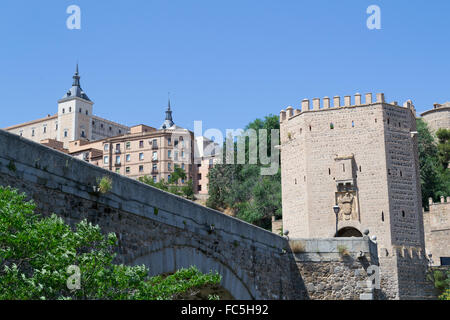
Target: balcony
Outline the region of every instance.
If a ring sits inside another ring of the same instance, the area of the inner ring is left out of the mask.
[[[153,170],[152,169],[151,174],[158,174],[158,170]]]
[[[158,145],[152,145],[152,150],[157,150],[158,149]]]
[[[116,154],[120,154],[121,152],[121,150],[119,149],[115,149],[114,152]]]

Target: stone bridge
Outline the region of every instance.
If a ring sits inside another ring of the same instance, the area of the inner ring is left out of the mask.
[[[313,239],[289,241],[282,237],[219,212],[103,169],[10,133],[0,130],[0,185],[14,187],[25,193],[36,202],[38,212],[44,215],[55,213],[72,225],[84,219],[100,226],[104,232],[115,232],[119,240],[117,262],[131,265],[145,264],[153,275],[173,272],[180,268],[194,266],[203,272],[218,271],[222,276],[222,286],[238,299],[372,299],[373,291],[368,283],[367,267],[377,263],[376,245],[367,239]],[[98,180],[106,176],[112,178],[112,190],[104,195],[93,192]],[[341,248],[345,248],[344,256]]]

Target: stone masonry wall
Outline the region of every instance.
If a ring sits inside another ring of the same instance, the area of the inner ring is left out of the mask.
[[[421,194],[418,167],[418,157],[414,106],[408,100],[402,108],[395,102],[386,104],[384,94],[376,94],[376,101],[372,101],[372,94],[366,94],[366,103],[362,103],[361,95],[356,94],[353,101],[351,96],[345,96],[343,106],[339,97],[334,97],[333,108],[329,98],[319,99],[313,99],[312,108],[308,99],[303,100],[301,110],[290,107],[280,112],[283,227],[291,237],[312,238],[326,238],[335,236],[337,230],[355,229],[361,232],[369,228],[371,236],[376,236],[379,248],[383,295],[385,299],[405,299],[418,297],[420,288],[410,289],[402,279],[412,276],[412,267],[416,272],[415,277],[422,278],[428,265],[425,256],[423,222],[421,207]],[[408,262],[400,261],[395,252],[398,246],[414,252],[420,259]],[[353,198],[345,203],[338,201],[338,197],[350,192]],[[338,223],[333,210],[334,205],[340,205],[341,211]],[[343,217],[341,212],[349,208],[351,216]],[[398,274],[407,269],[404,276]]]
[[[429,211],[424,212],[424,217],[425,237],[427,254],[432,254],[433,266],[441,266],[441,258],[450,258],[450,197],[447,197],[446,202],[442,196],[440,203],[433,203],[432,199],[430,199]]]
[[[0,185],[14,187],[25,193],[37,203],[37,212],[46,215],[56,213],[72,225],[84,219],[100,226],[104,232],[115,232],[119,240],[117,262],[133,265],[144,264],[149,268],[152,275],[175,271],[180,268],[195,265],[203,272],[218,271],[223,277],[222,284],[236,299],[293,299],[358,298],[362,291],[349,285],[334,286],[335,277],[349,279],[353,277],[350,270],[359,269],[362,282],[367,275],[363,265],[341,263],[326,253],[332,250],[319,246],[319,242],[309,251],[324,257],[319,261],[294,255],[286,239],[267,231],[178,197],[100,168],[20,137],[0,130]],[[359,239],[348,248],[360,248],[364,257],[371,260],[377,248],[369,245],[369,240]],[[104,195],[93,192],[98,179],[106,176],[112,179],[112,190]],[[319,294],[314,281],[320,275],[322,285],[335,287],[333,294]],[[310,283],[305,283],[304,274]]]

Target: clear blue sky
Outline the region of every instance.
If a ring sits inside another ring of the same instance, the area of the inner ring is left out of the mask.
[[[71,86],[75,63],[79,60],[82,87],[95,103],[94,111],[97,115],[129,125],[142,123],[159,126],[163,121],[168,92],[171,92],[174,120],[178,125],[193,129],[193,120],[203,120],[205,128],[241,128],[254,119],[271,113],[276,114],[288,105],[298,106],[303,98],[309,98],[370,92],[384,92],[388,101],[404,101],[411,98],[420,112],[430,108],[434,102],[449,101],[450,4],[448,0],[419,1],[407,0],[372,1],[358,0],[307,1],[295,0],[140,0],[117,1],[65,0],[44,1],[2,0],[0,4],[0,82],[1,104],[0,128],[56,113],[58,100]],[[72,4],[80,5],[82,12],[82,30],[66,29],[66,8]],[[372,4],[380,5],[382,15],[382,30],[369,30],[366,26],[366,8]]]

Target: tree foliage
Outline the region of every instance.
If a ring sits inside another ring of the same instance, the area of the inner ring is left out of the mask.
[[[208,190],[209,194],[207,205],[215,209],[231,210],[235,216],[245,221],[270,229],[271,225],[271,217],[276,216],[281,217],[281,173],[280,169],[274,176],[262,176],[259,171],[263,165],[258,157],[257,164],[248,164],[250,149],[249,143],[246,143],[245,149],[246,159],[246,164],[217,164],[210,171],[208,176],[209,180]],[[270,115],[263,120],[257,119],[248,125],[245,129],[252,129],[259,133],[259,129],[268,129],[267,139],[269,147],[271,146],[271,135],[270,133],[272,129],[279,129],[279,120],[278,116]],[[237,138],[249,140],[245,136],[241,136]],[[270,156],[271,149],[268,148],[268,156]],[[233,150],[237,151],[236,143]]]
[[[194,200],[194,191],[193,180],[188,180],[184,185],[179,185],[180,180],[185,180],[187,176],[185,171],[181,168],[179,166],[175,166],[174,170],[170,177],[167,183],[163,178],[158,182],[154,182],[152,177],[147,176],[141,177],[138,180],[143,183],[171,193],[180,196],[184,197],[191,200]]]
[[[450,174],[445,162],[445,152],[440,152],[445,150],[445,144],[449,144],[448,136],[445,140],[446,132],[440,130],[441,134],[441,139],[436,143],[425,122],[421,119],[417,119],[418,141],[420,176],[422,195],[422,205],[425,209],[429,207],[428,200],[431,197],[436,202],[440,197],[450,195]]]
[[[34,203],[25,201],[26,196],[10,188],[0,187],[0,300],[47,299],[172,299],[191,290],[207,285],[217,285],[222,277],[216,273],[203,275],[195,268],[183,269],[168,277],[148,277],[148,269],[144,266],[133,266],[117,265],[113,263],[115,255],[113,250],[118,244],[115,234],[103,235],[99,227],[84,221],[78,223],[74,231],[56,215],[44,218],[34,213],[35,207]],[[80,271],[80,289],[69,289],[68,281],[72,274],[68,273],[68,266],[76,266]]]

